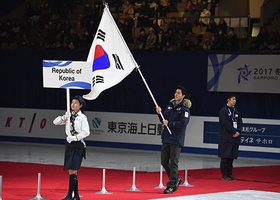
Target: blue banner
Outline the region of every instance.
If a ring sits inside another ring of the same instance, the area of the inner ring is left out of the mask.
[[[280,125],[255,124],[244,123],[243,126],[241,136],[241,145],[249,146],[266,147],[270,147],[279,148],[280,146]],[[206,122],[205,120],[204,125],[203,142],[206,143],[218,144],[218,138],[219,140],[218,133],[219,135],[218,130],[219,123],[217,122]]]

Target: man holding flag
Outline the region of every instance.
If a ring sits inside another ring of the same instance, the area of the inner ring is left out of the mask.
[[[101,92],[119,83],[127,76],[131,73],[133,69],[137,69],[144,83],[154,102],[162,121],[165,126],[164,133],[162,155],[162,164],[168,174],[170,181],[168,186],[163,193],[171,193],[177,190],[179,185],[182,181],[180,177],[178,177],[178,161],[180,152],[184,142],[185,130],[189,120],[189,112],[188,107],[185,106],[185,103],[189,103],[189,108],[191,104],[189,100],[184,100],[185,94],[185,88],[177,88],[174,98],[174,105],[172,110],[166,110],[165,114],[170,117],[170,111],[175,113],[179,116],[178,122],[171,121],[175,119],[169,118],[170,121],[165,120],[160,108],[157,104],[140,70],[129,49],[112,16],[106,3],[103,1],[104,6],[103,14],[91,47],[88,55],[87,62],[92,62],[92,70],[91,91],[82,97],[88,100],[94,100],[99,96]],[[173,126],[174,136],[168,126]],[[171,168],[168,167],[169,159],[172,163]],[[172,138],[175,138],[176,143],[172,143]]]
[[[186,128],[189,122],[190,118],[190,113],[189,109],[192,105],[190,99],[185,99],[186,93],[186,89],[182,86],[177,86],[176,91],[175,89],[174,97],[169,103],[164,110],[163,115],[166,119],[164,119],[159,115],[162,109],[160,107],[156,107],[156,111],[159,116],[160,121],[165,125],[165,127],[162,132],[161,163],[167,174],[170,181],[167,183],[167,187],[164,191],[165,194],[170,194],[176,191],[182,181],[178,174],[178,168],[179,158],[181,150],[184,145]],[[169,127],[171,131],[167,130],[167,127]]]

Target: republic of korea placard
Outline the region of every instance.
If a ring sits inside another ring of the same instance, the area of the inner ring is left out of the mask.
[[[264,93],[280,93],[280,55],[250,55],[228,54],[213,54],[208,56],[208,71],[207,90],[217,92],[241,92]]]
[[[92,66],[92,62],[80,61],[72,61],[50,60],[43,60],[43,87],[48,88],[64,88],[81,89],[85,89],[90,90],[91,88]]]

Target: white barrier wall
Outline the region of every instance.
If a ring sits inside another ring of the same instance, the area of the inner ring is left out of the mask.
[[[91,134],[86,140],[90,145],[93,141],[95,144],[102,143],[110,147],[118,143],[118,147],[131,148],[134,144],[141,145],[141,149],[149,149],[152,147],[159,147],[161,144],[161,131],[162,127],[156,114],[111,113],[107,112],[94,112],[86,111],[85,114],[87,115],[90,126]],[[64,126],[55,126],[52,122],[55,117],[59,115],[63,115],[66,111],[58,110],[26,109],[9,108],[0,108],[0,115],[1,119],[0,128],[0,141],[15,141],[19,142],[24,141],[32,142],[57,143],[64,143],[66,136],[64,130]],[[270,158],[280,158],[280,120],[244,119],[244,130],[242,141],[240,148],[241,152],[246,152],[245,156],[252,157],[260,156]],[[217,149],[218,121],[218,117],[200,117],[192,116],[186,131],[185,146],[185,152],[211,154],[215,154]]]

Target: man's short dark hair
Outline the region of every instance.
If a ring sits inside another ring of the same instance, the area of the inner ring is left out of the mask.
[[[188,90],[184,89],[186,88],[180,85],[179,85],[175,88],[177,89],[175,90],[180,89],[183,95],[186,95],[187,91]]]
[[[227,103],[227,100],[233,97],[236,97],[236,95],[232,93],[228,93],[227,95],[226,93],[226,98],[225,99]]]

